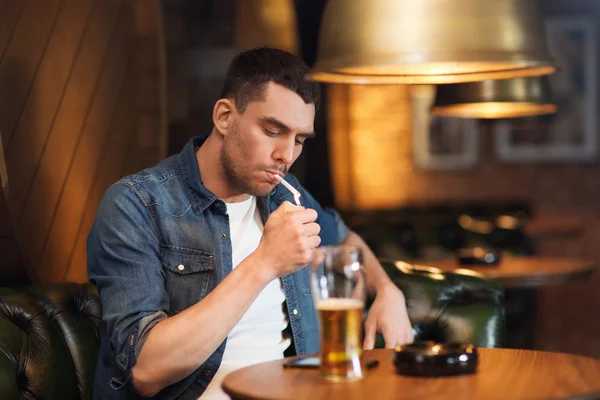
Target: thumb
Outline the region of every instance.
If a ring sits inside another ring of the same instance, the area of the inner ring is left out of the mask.
[[[306,209],[305,208],[301,206],[297,206],[288,201],[284,201],[278,208],[275,212],[287,213],[291,213],[299,211]]]

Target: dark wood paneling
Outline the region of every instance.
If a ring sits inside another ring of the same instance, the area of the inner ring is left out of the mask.
[[[7,187],[7,179],[2,141],[0,139],[0,286],[12,285],[28,283],[28,279],[24,269],[22,267],[21,253],[14,234],[4,188]]]
[[[25,1],[4,0],[4,6],[0,15],[0,59],[1,61],[4,57],[6,50],[25,5]]]
[[[95,92],[99,89],[100,75],[108,52],[110,39],[120,8],[120,1],[102,1],[97,0],[92,11],[92,16],[62,99],[44,151],[42,155],[23,208],[26,212],[18,213],[18,228],[24,232],[20,235],[28,241],[30,265],[37,265],[45,241],[52,221],[77,143],[86,121]]]
[[[131,155],[128,150],[134,137],[134,119],[130,117],[133,113],[133,99],[131,87],[127,85],[122,91],[117,106],[117,111],[110,128],[100,163],[102,167],[102,174],[97,173],[94,179],[87,202],[89,204],[99,204],[105,191],[120,175],[126,157]],[[96,208],[87,207],[79,225],[74,248],[70,258],[64,280],[71,281],[83,281],[87,278],[86,271],[79,266],[86,264],[86,237],[94,221]]]
[[[11,237],[0,238],[0,254],[2,254],[2,258],[0,260],[0,270],[2,274],[0,277],[0,285],[5,286],[11,286],[23,283],[28,283],[29,281],[24,269],[22,267],[22,261],[19,249],[20,249],[15,237],[11,235]]]
[[[9,43],[0,66],[0,93],[4,93],[0,98],[0,131],[3,135],[4,140],[5,154],[10,148],[15,128],[20,117],[42,57],[52,33],[55,23],[63,2],[58,0],[37,1],[33,0],[26,3]],[[10,96],[4,95],[10,92]]]
[[[46,240],[43,246],[40,259],[33,259],[33,264],[37,269],[38,276],[43,280],[61,280],[68,262],[71,250],[74,244],[78,226],[86,205],[86,201],[96,169],[103,167],[98,163],[115,108],[119,93],[123,88],[128,56],[131,51],[127,28],[131,18],[127,9],[122,9],[116,28],[113,32],[106,61],[102,68],[98,89],[94,96],[85,125],[79,136],[63,186]],[[55,266],[50,269],[45,267],[49,265]]]
[[[18,171],[19,179],[11,187],[11,203],[16,215],[21,215],[25,202],[26,197],[30,190],[33,177],[57,114],[58,107],[67,86],[68,79],[71,74],[92,6],[94,0],[68,0],[64,4],[56,23],[32,85],[13,137],[10,147],[6,149],[6,161],[10,171]],[[28,158],[22,155],[28,153]]]
[[[32,278],[39,281],[86,280],[85,241],[104,191],[124,174],[150,165],[160,160],[163,138],[164,91],[160,90],[164,69],[160,65],[162,21],[157,0],[0,0],[0,55],[5,54],[0,60],[0,126],[6,159],[9,186],[4,194],[8,200],[0,205],[0,223],[6,219],[10,224],[0,229],[0,236],[14,241],[16,236],[22,251],[23,262]],[[142,145],[150,151],[137,158],[139,129],[141,120],[153,117],[157,125]],[[142,38],[147,44],[143,54],[151,54],[142,67],[133,61],[139,56],[138,46]],[[138,89],[157,98],[137,106]],[[0,247],[0,260],[8,260],[9,256],[3,253],[9,246]],[[3,220],[2,211],[11,216]]]

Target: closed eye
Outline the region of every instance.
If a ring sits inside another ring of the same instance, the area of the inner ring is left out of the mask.
[[[266,134],[270,136],[278,136],[279,134],[279,132],[275,132],[267,129],[268,128],[263,128]]]
[[[315,134],[308,134],[302,133],[296,135],[295,142],[300,145],[304,145],[306,141],[307,140],[311,139],[314,135]]]

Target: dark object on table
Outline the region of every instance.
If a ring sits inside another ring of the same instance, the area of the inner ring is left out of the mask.
[[[444,376],[470,374],[475,372],[478,364],[478,354],[477,349],[473,344],[453,343],[439,343],[429,341],[425,342],[417,342],[397,347],[394,352],[393,360],[398,374],[416,376]]]
[[[474,248],[468,249],[463,249],[459,250],[458,255],[458,260],[459,264],[464,265],[479,265],[483,266],[488,265],[497,265],[500,260],[500,253],[494,250],[478,247]]]

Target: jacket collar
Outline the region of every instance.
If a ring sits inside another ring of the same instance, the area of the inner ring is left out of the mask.
[[[219,199],[216,195],[209,190],[202,182],[200,170],[196,155],[197,150],[203,145],[209,135],[200,135],[192,138],[186,143],[180,154],[180,159],[185,176],[185,180],[191,199],[193,209],[195,213],[200,213],[210,206]],[[257,204],[264,223],[270,213],[268,202],[271,195],[257,198]],[[276,193],[275,189],[272,194]]]
[[[191,199],[193,208],[195,213],[199,213],[203,211],[219,198],[209,190],[202,182],[200,171],[196,155],[198,148],[201,147],[208,137],[208,135],[200,135],[192,138],[185,144],[180,154],[181,167],[185,174],[185,180]]]

